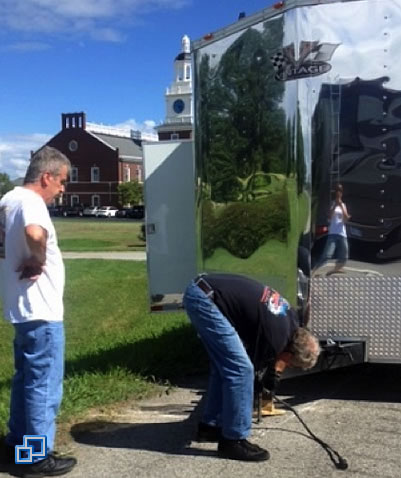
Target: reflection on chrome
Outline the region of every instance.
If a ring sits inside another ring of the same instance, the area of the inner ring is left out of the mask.
[[[295,298],[296,287],[292,271],[297,262],[298,246],[309,250],[309,234],[303,237],[307,227],[309,195],[305,186],[307,179],[299,110],[296,103],[291,104],[284,98],[296,96],[296,84],[276,80],[271,58],[283,45],[283,16],[278,16],[221,42],[216,42],[196,54],[196,82],[202,86],[195,93],[195,102],[198,113],[196,149],[199,168],[200,200],[199,218],[201,234],[201,270],[233,272],[248,274],[267,282]],[[305,274],[309,274],[309,263],[307,259],[304,264]]]

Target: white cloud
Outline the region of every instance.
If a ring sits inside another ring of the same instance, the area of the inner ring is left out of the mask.
[[[91,34],[92,38],[99,41],[109,42],[114,43],[118,43],[123,41],[124,37],[121,33],[114,29],[110,28],[100,28],[98,29],[94,29]]]
[[[6,173],[13,179],[24,176],[29,162],[31,151],[35,151],[46,143],[51,137],[50,135],[42,134],[36,133],[38,134],[24,135],[11,135],[0,137],[0,172]]]
[[[86,35],[97,40],[114,42],[121,41],[123,37],[119,30],[124,28],[127,22],[132,22],[144,15],[159,9],[178,9],[188,4],[193,0],[56,0],[0,0],[0,26],[6,30],[36,34],[66,34],[70,38],[71,34]]]
[[[134,119],[129,119],[125,121],[124,122],[113,125],[113,127],[130,130],[128,129],[130,129],[147,133],[155,133],[154,127],[156,126],[156,122],[152,120],[145,120],[144,122],[140,123],[138,122]]]

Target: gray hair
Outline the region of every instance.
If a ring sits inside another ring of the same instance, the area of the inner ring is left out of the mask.
[[[68,173],[71,168],[70,160],[65,155],[55,148],[46,145],[34,154],[28,167],[24,180],[24,184],[28,184],[38,182],[43,173],[47,172],[56,177],[60,172],[63,166],[67,166]]]
[[[310,332],[306,328],[300,327],[296,331],[289,345],[288,350],[293,356],[292,363],[295,367],[299,367],[303,369],[310,369],[316,364],[321,350],[318,339]]]

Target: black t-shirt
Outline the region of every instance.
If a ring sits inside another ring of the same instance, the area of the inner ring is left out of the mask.
[[[290,341],[296,329],[299,325],[296,312],[292,309],[287,301],[277,291],[254,280],[240,275],[224,274],[208,274],[203,276],[213,289],[213,299],[216,305],[237,331],[256,370],[260,370],[277,358],[278,354],[284,350]]]

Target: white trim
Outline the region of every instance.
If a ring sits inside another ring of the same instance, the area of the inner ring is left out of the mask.
[[[123,160],[142,160],[143,158],[139,156],[133,156],[123,155],[119,155],[119,159],[120,161]]]

